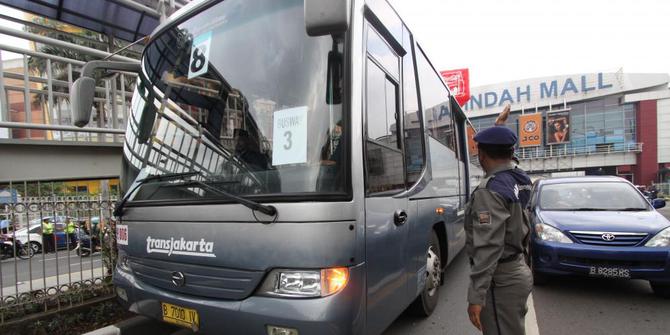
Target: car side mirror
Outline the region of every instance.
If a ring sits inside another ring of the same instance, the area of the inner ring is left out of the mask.
[[[660,209],[665,207],[666,206],[666,202],[664,199],[660,199],[659,198],[652,200],[652,206],[656,209]]]
[[[309,36],[314,36],[333,35],[343,33],[348,30],[350,22],[350,16],[351,0],[304,0],[304,16],[306,31]]]
[[[89,123],[93,106],[95,91],[95,79],[92,74],[97,70],[113,70],[139,73],[141,69],[140,63],[119,62],[109,61],[90,61],[84,65],[81,71],[81,76],[74,82],[70,92],[70,96],[72,115],[72,120],[75,126],[80,127],[84,127]]]

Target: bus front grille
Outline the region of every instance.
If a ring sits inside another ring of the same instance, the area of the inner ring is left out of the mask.
[[[144,258],[137,258],[131,257],[129,261],[129,265],[137,279],[147,284],[180,293],[205,297],[233,300],[241,300],[251,295],[263,276],[263,271],[250,271],[192,264],[170,262]],[[180,281],[174,281],[172,277],[184,278]]]

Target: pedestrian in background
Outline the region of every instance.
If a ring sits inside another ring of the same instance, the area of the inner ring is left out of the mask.
[[[525,209],[530,197],[531,180],[513,161],[514,147],[518,138],[509,128],[502,126],[495,126],[478,133],[473,139],[477,142],[479,159],[486,176],[473,192],[466,210],[466,251],[470,259],[471,271],[468,293],[468,313],[472,324],[486,335],[508,334],[513,335],[525,334],[525,317],[527,310],[527,300],[532,289],[532,275],[526,261],[530,236],[530,223]]]
[[[55,252],[54,229],[54,223],[48,218],[44,218],[42,222],[42,238],[43,252],[46,253]]]

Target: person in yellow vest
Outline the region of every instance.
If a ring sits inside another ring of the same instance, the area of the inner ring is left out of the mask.
[[[55,252],[54,229],[54,223],[49,220],[48,218],[44,218],[42,224],[42,230],[43,248],[43,252],[46,253]]]
[[[66,232],[68,240],[68,247],[71,249],[75,247],[76,245],[76,235],[75,237],[76,226],[72,219],[68,217],[66,228]]]

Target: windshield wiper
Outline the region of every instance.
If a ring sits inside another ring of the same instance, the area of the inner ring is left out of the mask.
[[[157,181],[164,181],[192,176],[201,174],[198,172],[183,172],[181,173],[176,173],[157,175],[149,176],[135,181],[131,189],[127,192],[121,200],[116,206],[113,212],[113,216],[120,217],[123,213],[123,208],[129,199],[132,194],[141,186],[148,182]]]
[[[275,207],[270,205],[264,205],[260,203],[232,194],[228,192],[215,187],[213,187],[201,181],[194,180],[190,180],[180,184],[175,184],[169,185],[175,187],[181,187],[196,186],[203,189],[211,192],[216,193],[236,202],[245,206],[253,210],[259,211],[267,215],[274,216],[278,213]]]
[[[631,207],[629,208],[614,209],[612,210],[621,211],[643,211],[647,210],[647,208]]]
[[[585,207],[583,208],[579,208],[569,209],[572,211],[607,211],[611,209],[601,208],[595,208]]]

